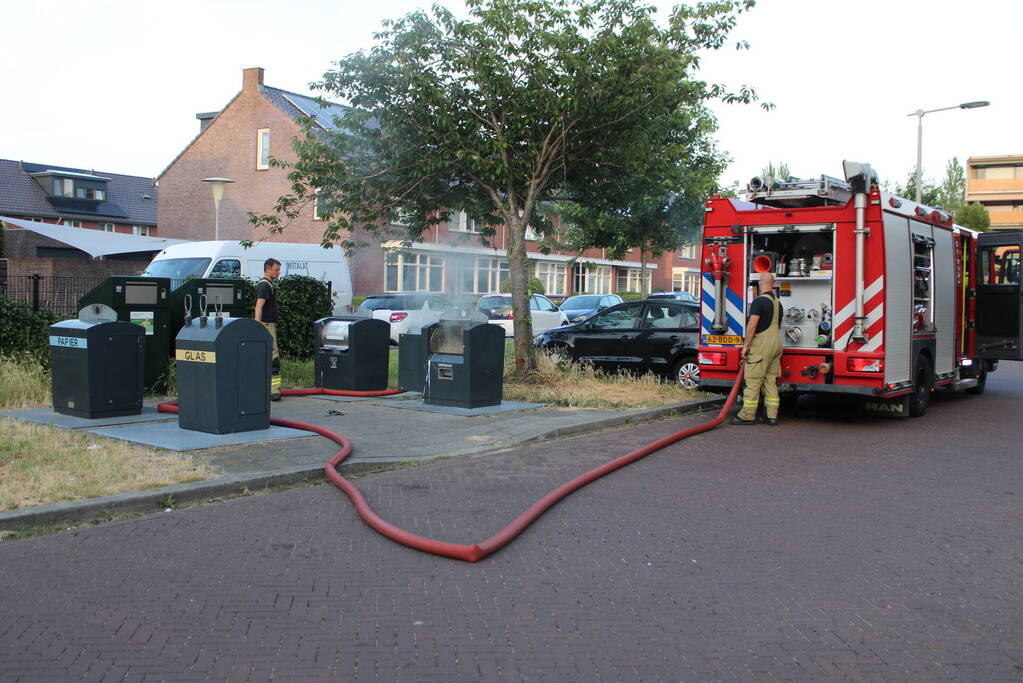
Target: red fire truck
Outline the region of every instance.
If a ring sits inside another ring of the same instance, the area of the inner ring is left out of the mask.
[[[780,329],[784,346],[779,383],[781,393],[822,392],[860,395],[866,412],[903,416],[924,414],[934,387],[980,394],[999,360],[1023,360],[1021,348],[1020,232],[977,233],[957,225],[944,212],[880,191],[870,165],[844,162],[845,180],[823,176],[818,179],[778,181],[753,178],[746,201],[713,196],[707,203],[702,249],[702,323],[699,362],[703,384],[709,388],[730,388],[737,376],[748,305],[756,295],[759,272],[773,272],[784,313]]]

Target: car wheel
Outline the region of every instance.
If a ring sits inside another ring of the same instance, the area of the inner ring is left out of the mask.
[[[913,417],[919,417],[925,414],[928,406],[933,383],[933,377],[930,360],[922,354],[917,357],[913,391],[909,403],[909,414]]]
[[[675,365],[674,372],[674,376],[681,386],[688,390],[695,390],[699,388],[700,382],[700,369],[695,356],[685,356]]]

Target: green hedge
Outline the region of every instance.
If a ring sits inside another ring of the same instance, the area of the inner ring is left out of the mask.
[[[277,333],[279,350],[282,357],[298,360],[308,359],[314,355],[313,321],[331,315],[333,307],[326,283],[306,276],[295,275],[281,278],[278,283],[276,293],[279,312],[278,316]]]
[[[47,309],[32,310],[31,306],[20,302],[12,301],[0,295],[0,355],[30,354],[45,366],[49,366],[49,326],[66,318]]]

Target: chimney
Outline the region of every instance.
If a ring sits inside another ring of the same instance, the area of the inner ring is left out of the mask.
[[[243,69],[243,92],[246,91],[255,90],[263,84],[264,69],[260,67],[255,67],[251,68]]]
[[[200,133],[206,130],[212,121],[220,112],[204,112],[198,113],[194,116],[200,121]]]

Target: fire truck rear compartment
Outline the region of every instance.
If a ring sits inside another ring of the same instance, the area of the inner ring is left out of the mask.
[[[751,285],[755,287],[761,272],[769,271],[775,274],[781,304],[784,310],[781,325],[782,338],[785,349],[829,349],[833,347],[832,331],[834,304],[833,283],[834,245],[832,225],[755,228],[749,236],[749,258],[748,271]]]

